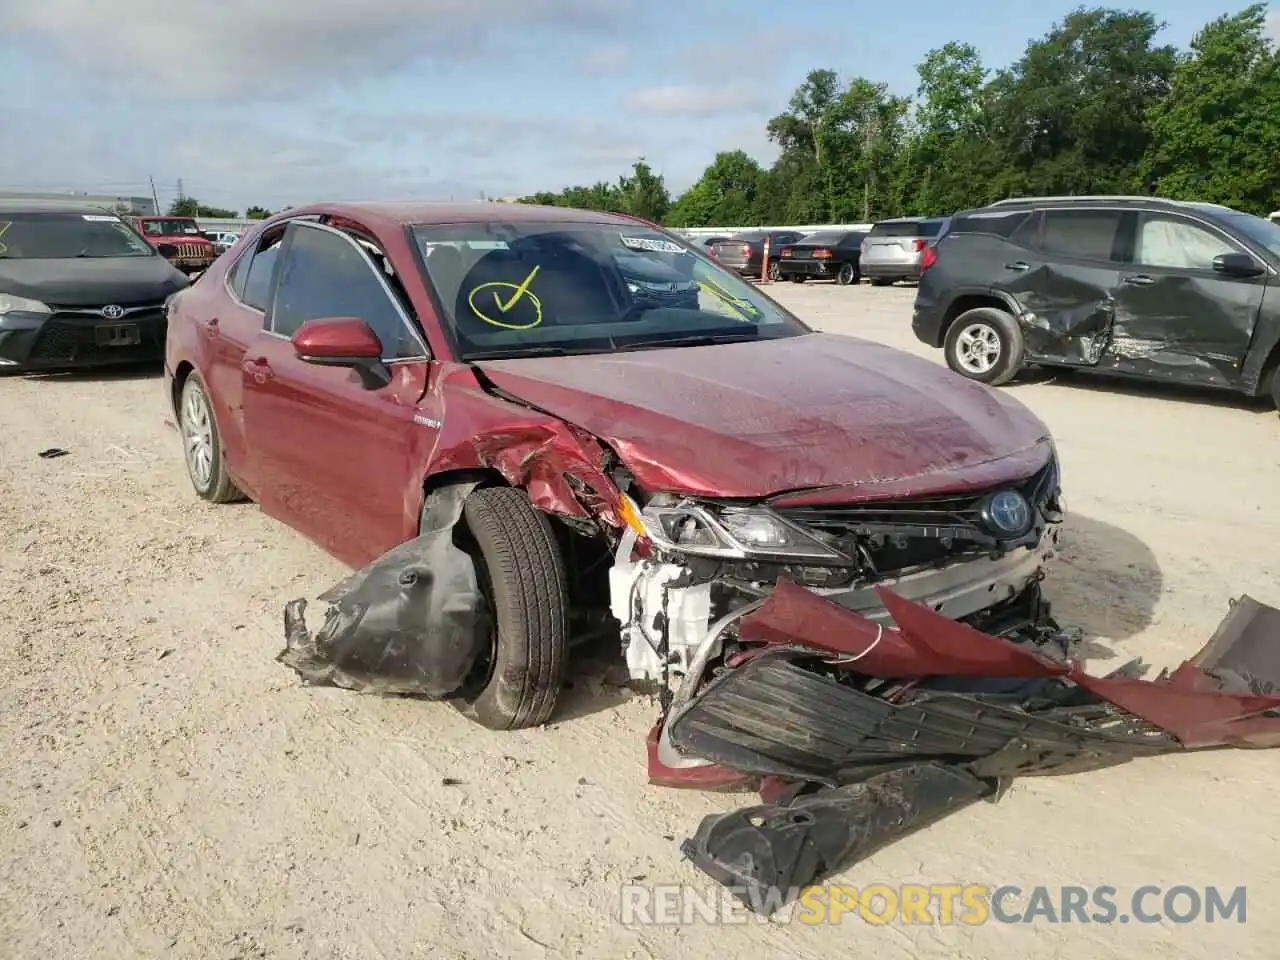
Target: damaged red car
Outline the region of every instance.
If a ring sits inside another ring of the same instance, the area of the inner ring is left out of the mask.
[[[813,331],[762,292],[671,233],[630,217],[518,204],[368,204],[311,205],[269,218],[170,303],[165,379],[195,493],[215,503],[248,497],[358,571],[324,595],[326,620],[313,635],[301,599],[286,605],[284,661],[309,683],[446,700],[491,729],[531,727],[552,717],[572,647],[589,638],[616,635],[633,680],[657,687],[663,711],[649,738],[650,779],[671,786],[724,787],[764,781],[777,829],[746,820],[705,824],[688,852],[707,871],[739,886],[789,887],[983,795],[1011,775],[1188,745],[1111,688],[1101,694],[1069,666],[1070,634],[1054,623],[1040,589],[1064,512],[1055,447],[1045,426],[1017,401],[929,362],[871,342]],[[1175,691],[1185,697],[1229,696],[1200,673]],[[1117,677],[1108,682],[1165,691],[1161,683]]]

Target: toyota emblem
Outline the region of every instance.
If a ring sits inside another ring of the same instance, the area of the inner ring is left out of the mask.
[[[124,316],[125,311],[120,305],[106,305],[101,309],[101,313],[104,318],[111,320],[118,320]]]
[[[983,520],[999,535],[1009,537],[1022,535],[1031,527],[1033,518],[1031,507],[1025,497],[1016,490],[1000,490],[992,496],[983,510]]]

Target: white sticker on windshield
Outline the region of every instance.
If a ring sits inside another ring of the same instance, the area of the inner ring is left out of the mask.
[[[687,253],[686,249],[677,243],[668,240],[640,237],[631,237],[620,235],[622,244],[631,249],[678,254]]]
[[[118,217],[110,215],[81,215],[85,221],[96,222],[120,222]]]

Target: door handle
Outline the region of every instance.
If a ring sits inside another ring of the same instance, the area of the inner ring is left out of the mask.
[[[1125,284],[1140,286],[1148,286],[1154,284],[1154,279],[1146,275],[1135,275],[1122,278]]]
[[[1019,272],[1025,271],[1030,269],[1030,264],[1022,261],[1016,261],[1016,262],[1005,264],[1005,269],[1011,270]]]

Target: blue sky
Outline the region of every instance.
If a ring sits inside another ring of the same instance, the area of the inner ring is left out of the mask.
[[[187,194],[221,206],[300,204],[315,199],[503,196],[616,177],[643,154],[678,191],[694,181],[717,150],[741,148],[767,162],[774,156],[763,129],[811,67],[826,67],[884,82],[901,94],[915,91],[914,65],[928,50],[952,40],[975,43],[991,68],[1005,66],[1079,3],[916,0],[908,3],[786,4],[771,0],[387,0],[377,3],[328,0],[44,0],[6,11],[0,53],[11,93],[0,102],[0,187],[146,193],[154,176],[162,204],[174,195],[179,177]],[[1146,5],[1167,23],[1166,40],[1184,47],[1203,22],[1246,5],[1215,0],[1157,0]],[[806,21],[800,11],[849,9],[839,21]]]

